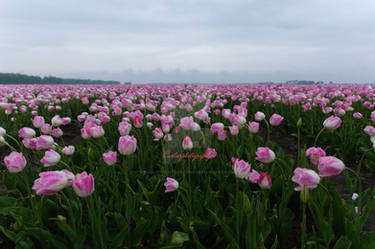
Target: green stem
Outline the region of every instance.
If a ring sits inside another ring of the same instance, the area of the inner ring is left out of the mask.
[[[14,137],[7,134],[5,134],[5,136],[10,138],[11,139],[17,144],[20,149],[22,149],[22,146],[21,145]]]
[[[306,203],[303,203],[302,210],[302,215],[301,232],[301,249],[304,249],[305,248],[306,232]]]
[[[324,126],[319,132],[316,137],[314,141],[314,143],[313,147],[315,147],[317,143],[319,137],[325,129]]]
[[[345,169],[352,173],[356,178],[357,179],[358,187],[358,193],[361,193],[362,189],[361,179],[360,178],[359,174],[357,174],[357,172],[347,167]]]
[[[15,148],[8,143],[4,141],[1,141],[0,139],[0,143],[5,145],[9,147],[12,151],[17,151]]]

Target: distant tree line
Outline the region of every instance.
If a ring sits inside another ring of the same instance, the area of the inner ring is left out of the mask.
[[[93,80],[87,79],[67,79],[50,76],[43,77],[26,75],[22,74],[8,73],[0,73],[0,84],[120,84],[120,82],[116,81]]]

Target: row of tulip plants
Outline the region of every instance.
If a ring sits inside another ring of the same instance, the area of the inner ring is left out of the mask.
[[[1,148],[0,237],[4,247],[15,248],[241,248],[257,249],[262,248],[375,249],[375,232],[365,226],[374,206],[375,190],[363,187],[361,173],[374,171],[375,123],[375,87],[363,85],[279,85],[132,85],[120,86],[34,85],[0,86],[0,142]],[[337,178],[344,179],[346,184],[337,189]]]

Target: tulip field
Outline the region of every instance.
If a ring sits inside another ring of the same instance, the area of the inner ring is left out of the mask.
[[[284,84],[220,85],[0,85],[0,248],[47,248],[70,249],[134,248],[263,249],[267,248],[340,249],[375,249],[375,85],[290,85]]]

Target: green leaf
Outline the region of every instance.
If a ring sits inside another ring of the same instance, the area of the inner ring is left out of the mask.
[[[368,232],[364,234],[361,243],[361,249],[374,249],[375,247],[375,232]]]
[[[188,234],[183,232],[176,231],[174,232],[173,232],[170,243],[171,245],[175,245],[182,246],[184,242],[189,241],[189,236]]]
[[[341,236],[333,248],[334,249],[345,249],[350,248],[351,244],[352,244],[350,240],[346,237],[345,236]]]

